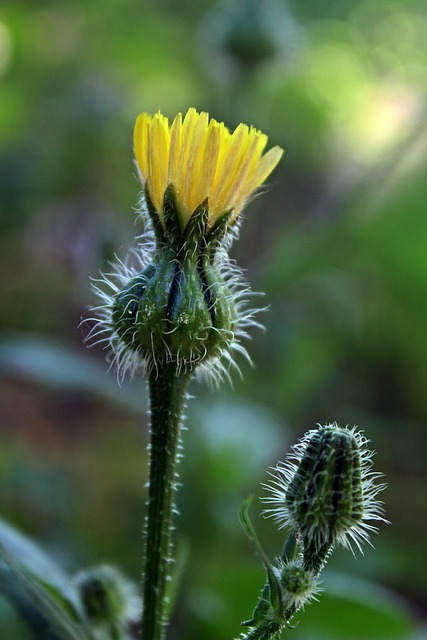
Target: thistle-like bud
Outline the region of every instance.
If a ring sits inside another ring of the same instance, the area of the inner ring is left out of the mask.
[[[136,253],[139,264],[131,267],[121,263],[112,278],[102,278],[111,290],[95,287],[103,302],[97,310],[97,323],[90,338],[103,333],[121,377],[127,372],[150,370],[171,363],[179,374],[195,370],[212,373],[218,379],[228,374],[226,365],[234,364],[232,353],[238,351],[247,355],[240,342],[252,320],[253,311],[245,310],[242,297],[249,289],[240,279],[241,272],[228,261],[227,250],[236,232],[239,215],[247,199],[262,183],[278,163],[283,151],[277,146],[262,155],[268,138],[259,131],[241,124],[232,134],[224,125],[190,108],[184,119],[179,113],[170,126],[167,119],[159,113],[153,116],[143,113],[136,120],[134,142],[137,167],[144,189],[143,212],[151,232],[150,239],[139,247]]]
[[[279,579],[283,592],[284,606],[286,610],[293,608],[298,609],[311,600],[315,599],[316,587],[316,580],[312,573],[304,569],[301,565],[299,561],[294,561],[287,563],[279,563],[277,571],[279,575]]]
[[[164,212],[165,229],[158,229],[157,246],[151,261],[142,271],[133,277],[115,297],[113,307],[112,320],[116,334],[126,348],[145,361],[151,361],[155,363],[174,362],[182,369],[191,371],[194,366],[205,361],[219,358],[233,341],[237,325],[238,314],[235,301],[214,261],[219,235],[225,231],[228,216],[223,216],[211,230],[207,228],[208,216],[207,202],[198,207],[188,222],[183,233],[180,228],[175,191],[171,185],[165,193]],[[153,218],[156,214],[147,193],[147,203]]]
[[[273,475],[274,480],[269,486],[271,493],[264,501],[275,504],[266,513],[275,517],[282,527],[291,527],[302,538],[305,569],[318,573],[336,542],[349,547],[352,540],[360,550],[361,543],[368,540],[370,532],[376,531],[376,527],[367,522],[371,520],[383,520],[381,503],[376,500],[376,496],[385,486],[374,482],[382,475],[371,471],[373,453],[367,449],[367,439],[355,429],[341,428],[334,423],[308,432],[294,448],[294,454],[284,463],[278,464]]]
[[[89,623],[95,626],[120,627],[136,620],[141,608],[141,600],[137,588],[114,567],[106,565],[101,566],[79,572],[75,577],[75,581],[85,615]]]

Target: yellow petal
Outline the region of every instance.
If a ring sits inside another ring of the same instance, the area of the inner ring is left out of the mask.
[[[214,211],[218,212],[227,208],[227,198],[233,183],[234,176],[242,155],[247,145],[248,133],[248,125],[240,124],[232,134],[222,157],[222,163],[218,166],[214,184],[211,193],[211,204]]]
[[[266,179],[278,164],[283,154],[283,149],[277,146],[275,146],[266,153],[261,159],[251,179],[249,186],[251,191],[259,187]]]
[[[162,211],[163,200],[163,196],[167,186],[169,157],[169,131],[167,118],[158,113],[153,117],[150,128],[149,147],[149,169],[148,184],[151,198],[156,209],[159,213]]]
[[[182,194],[187,208],[187,216],[191,215],[196,207],[201,203],[197,201],[200,176],[203,169],[203,152],[206,141],[206,136],[209,119],[208,113],[201,112],[195,122],[188,151],[188,156],[185,175],[184,173]]]
[[[277,146],[269,150],[259,161],[251,177],[250,176],[237,196],[235,204],[235,215],[238,215],[247,199],[268,177],[277,165],[283,155],[283,151],[284,150]]]
[[[184,118],[182,127],[181,146],[177,174],[177,186],[182,184],[185,176],[191,142],[192,135],[198,114],[194,108],[190,108]]]
[[[138,117],[136,121],[134,133],[134,151],[136,160],[143,179],[146,180],[148,173],[148,145],[149,129],[152,117],[146,113],[141,113]]]
[[[203,152],[203,157],[199,164],[199,173],[196,180],[195,200],[200,204],[208,197],[209,198],[212,185],[214,178],[216,172],[221,143],[221,126],[215,120],[211,120],[206,135],[206,140]]]
[[[182,115],[180,112],[175,118],[172,124],[170,134],[169,170],[168,168],[169,179],[169,183],[172,183],[176,185],[180,156],[182,132]]]
[[[258,163],[260,157],[267,143],[267,136],[259,132],[253,131],[251,137],[253,138],[248,141],[248,145],[236,171],[233,182],[233,195],[232,199],[235,206],[241,192],[244,191],[254,172]]]

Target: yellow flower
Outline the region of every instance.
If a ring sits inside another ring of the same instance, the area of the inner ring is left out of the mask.
[[[283,153],[282,149],[276,146],[262,156],[268,137],[253,127],[241,123],[232,134],[227,128],[204,112],[198,113],[194,108],[190,108],[184,118],[179,113],[169,127],[168,119],[159,112],[154,115],[143,113],[138,116],[135,126],[134,137],[135,155],[141,178],[147,189],[151,200],[161,220],[163,215],[163,197],[168,185],[173,184],[176,190],[178,213],[182,230],[184,229],[191,215],[200,204],[208,198],[209,226],[223,213],[232,210],[232,217],[235,221],[249,196],[262,184],[277,165]]]

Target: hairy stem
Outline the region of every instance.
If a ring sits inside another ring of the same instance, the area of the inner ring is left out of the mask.
[[[241,635],[241,640],[275,640],[279,638],[281,631],[285,628],[285,624],[283,621],[265,620],[262,624],[257,627],[252,629],[248,633]]]
[[[187,383],[191,373],[177,374],[175,364],[165,364],[153,369],[149,379],[151,414],[151,432],[149,484],[145,533],[145,559],[143,581],[143,610],[141,634],[142,640],[163,640],[165,632],[165,593],[171,561],[173,500],[176,481],[176,467],[181,421]]]

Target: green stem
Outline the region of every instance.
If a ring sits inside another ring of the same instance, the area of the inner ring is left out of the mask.
[[[176,467],[181,421],[185,397],[186,386],[190,376],[189,371],[178,376],[175,364],[165,364],[153,369],[149,379],[151,418],[150,466],[145,536],[145,560],[143,580],[143,611],[141,633],[142,640],[163,640],[165,631],[165,591],[171,562],[173,498],[176,481]]]
[[[243,640],[275,640],[280,638],[280,633],[285,627],[285,623],[277,621],[270,620],[266,620],[260,625],[258,627],[254,628],[246,634],[240,637]]]

